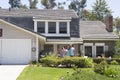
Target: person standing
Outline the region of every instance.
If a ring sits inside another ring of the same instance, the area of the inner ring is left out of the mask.
[[[70,47],[70,56],[73,57],[74,55],[74,51],[75,49],[73,45]]]

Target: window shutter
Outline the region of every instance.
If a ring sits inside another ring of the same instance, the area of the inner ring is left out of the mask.
[[[1,28],[0,30],[0,37],[2,37],[2,34],[3,30]]]

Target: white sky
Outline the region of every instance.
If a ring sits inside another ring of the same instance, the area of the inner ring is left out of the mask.
[[[120,0],[106,0],[107,3],[110,8],[113,12],[114,13],[112,13],[114,17],[118,17],[119,16],[120,18]],[[0,0],[0,7],[5,8],[9,8],[10,5],[8,4],[9,0]],[[86,9],[91,9],[91,7],[95,1],[96,0],[87,0],[87,5]],[[29,4],[28,0],[21,0],[22,4],[27,4],[25,5],[29,6]],[[38,5],[37,6],[37,7],[42,8],[42,6]],[[65,0],[55,0],[58,1],[67,1]],[[68,0],[66,3],[69,4]],[[38,0],[39,2],[40,5],[40,0]],[[67,6],[66,7],[67,9]]]

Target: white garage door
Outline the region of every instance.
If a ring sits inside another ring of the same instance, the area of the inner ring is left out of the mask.
[[[0,59],[1,57],[0,62],[2,64],[28,64],[31,58],[31,40],[29,39],[4,39],[0,40]]]

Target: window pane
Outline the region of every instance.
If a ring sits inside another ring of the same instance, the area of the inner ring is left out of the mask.
[[[56,33],[56,22],[48,22],[48,33]]]
[[[45,22],[37,22],[38,32],[41,33],[45,33]]]
[[[67,22],[60,22],[59,25],[59,33],[67,33]]]
[[[85,56],[92,57],[92,46],[85,46]]]
[[[96,48],[96,52],[97,56],[102,56],[103,52],[104,54],[103,47],[104,46],[97,46]]]

